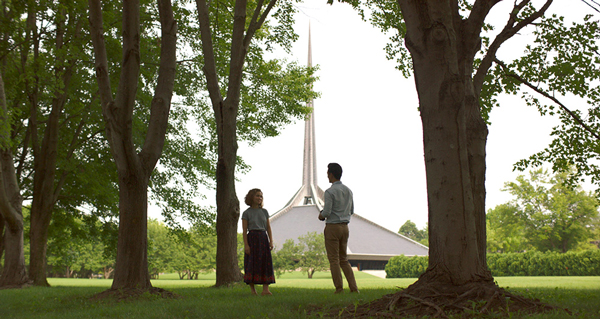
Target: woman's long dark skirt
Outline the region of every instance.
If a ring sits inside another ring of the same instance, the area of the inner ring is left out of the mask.
[[[247,238],[251,254],[244,254],[244,267],[245,273],[244,278],[244,282],[248,284],[270,284],[275,283],[271,252],[268,237],[266,231],[252,230],[248,232]]]

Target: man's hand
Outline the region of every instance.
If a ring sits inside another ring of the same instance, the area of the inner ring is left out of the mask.
[[[325,216],[324,218],[321,213],[320,213],[318,217],[320,221],[324,221],[325,220]]]

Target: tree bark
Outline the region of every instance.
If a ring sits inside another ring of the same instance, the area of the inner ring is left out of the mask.
[[[151,174],[162,152],[167,127],[175,76],[176,42],[177,26],[174,19],[170,0],[158,0],[158,6],[162,33],[160,63],[156,91],[150,107],[150,117],[145,141],[139,154],[133,142],[132,120],[140,68],[140,6],[138,0],[123,0],[123,53],[122,68],[116,98],[113,100],[108,73],[108,65],[103,33],[102,8],[99,0],[89,0],[90,14],[90,25],[96,63],[96,74],[100,90],[101,103],[106,124],[106,133],[118,171],[119,181],[119,230],[116,263],[112,290],[135,288],[148,289],[152,287],[148,268],[147,253],[147,188]]]
[[[14,167],[13,157],[9,147],[9,131],[8,118],[3,79],[0,73],[0,117],[0,126],[2,126],[0,137],[1,141],[0,160],[0,218],[3,222],[2,229],[4,229],[4,234],[2,242],[5,257],[4,264],[0,278],[0,287],[21,287],[28,284],[29,280],[26,269],[24,255],[24,228],[22,210],[22,198],[18,184]]]

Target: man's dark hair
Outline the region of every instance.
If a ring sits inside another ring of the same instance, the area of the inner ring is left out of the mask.
[[[337,163],[331,163],[329,164],[328,165],[328,173],[330,173],[338,180],[340,180],[342,175],[342,167]]]

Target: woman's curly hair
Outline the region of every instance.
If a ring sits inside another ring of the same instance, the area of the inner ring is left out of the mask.
[[[261,189],[255,188],[249,191],[245,197],[244,201],[248,206],[252,206],[253,200],[256,193],[260,192],[262,193]],[[262,202],[260,205],[260,208],[262,208]]]

